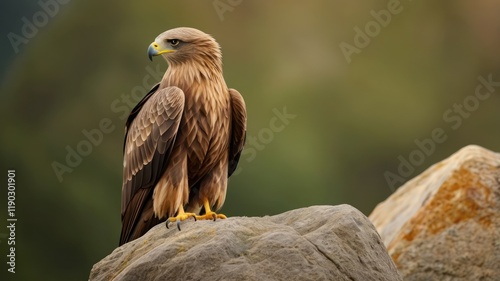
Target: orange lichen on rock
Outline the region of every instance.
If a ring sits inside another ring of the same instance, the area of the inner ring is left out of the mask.
[[[430,234],[434,234],[438,233],[454,224],[457,224],[463,221],[475,218],[479,215],[479,211],[488,199],[491,191],[482,184],[477,174],[473,174],[467,169],[461,168],[448,180],[444,182],[438,192],[429,204],[427,209],[430,213],[427,219],[428,230]]]
[[[405,240],[411,241],[420,233],[425,232],[432,235],[436,234],[453,225],[469,219],[476,218],[479,214],[478,210],[487,203],[491,191],[482,184],[477,174],[473,174],[467,169],[462,167],[458,170],[447,180],[442,185],[433,197],[408,223],[413,226],[410,232],[406,233],[401,237]],[[476,219],[487,228],[491,222],[490,216],[494,214],[489,214],[485,216]]]
[[[405,280],[496,280],[500,273],[498,265],[500,260],[500,245],[498,241],[500,225],[500,154],[472,145],[462,149],[450,157],[431,167],[414,179],[410,180],[394,194],[378,206],[370,216],[386,245],[389,253]]]

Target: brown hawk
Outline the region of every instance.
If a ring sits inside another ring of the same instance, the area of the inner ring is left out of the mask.
[[[221,52],[219,44],[209,35],[196,29],[182,27],[169,30],[159,35],[149,47],[148,52],[149,57],[162,55],[170,65],[160,83],[154,86],[131,112],[127,120],[125,130],[123,183],[121,207],[122,227],[120,245],[140,237],[157,224],[164,221],[176,222],[180,231],[179,222],[190,217],[197,219],[208,219],[225,218],[225,215],[214,213],[223,205],[226,195],[228,178],[236,169],[245,140],[246,130],[246,110],[243,98],[236,90],[228,88],[223,77]]]

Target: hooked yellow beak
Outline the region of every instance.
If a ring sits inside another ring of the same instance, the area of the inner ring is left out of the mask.
[[[153,56],[157,56],[162,54],[167,53],[175,52],[175,50],[166,48],[162,48],[162,45],[161,47],[159,43],[154,42],[152,43],[151,43],[148,49],[148,56],[151,61]]]

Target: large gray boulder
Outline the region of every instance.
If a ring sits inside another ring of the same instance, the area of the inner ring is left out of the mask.
[[[359,211],[348,205],[338,206],[317,206],[289,211],[280,215],[261,217],[232,217],[224,220],[210,221],[186,221],[182,223],[182,230],[178,231],[175,227],[167,229],[163,223],[153,228],[143,236],[116,249],[109,255],[93,266],[89,280],[267,280],[360,280],[402,280],[371,222]]]
[[[405,280],[468,280],[500,280],[500,154],[492,152],[478,146],[471,145],[462,149],[447,159],[432,166],[424,172],[401,187],[385,201],[378,205],[370,216],[400,272]]]

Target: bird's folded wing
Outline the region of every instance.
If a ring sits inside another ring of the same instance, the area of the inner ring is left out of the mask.
[[[155,86],[152,91],[132,110],[131,116],[127,121],[124,150],[124,163],[121,210],[122,216],[122,233],[120,241],[126,241],[138,222],[140,214],[144,212],[147,201],[152,200],[152,191],[166,169],[171,151],[175,141],[184,106],[184,94],[182,90],[176,87],[170,87],[159,90]]]
[[[245,103],[243,98],[239,92],[233,89],[229,89],[231,100],[231,118],[232,122],[231,129],[231,135],[229,156],[228,175],[230,177],[235,170],[238,164],[239,159],[245,143],[246,134],[246,130],[247,116]]]

